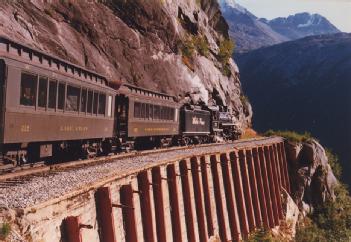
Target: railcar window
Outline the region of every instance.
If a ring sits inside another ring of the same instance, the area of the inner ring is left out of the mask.
[[[66,110],[69,111],[73,111],[78,112],[79,108],[80,93],[80,89],[79,88],[68,85],[67,88],[66,105]]]
[[[65,95],[65,84],[63,83],[59,83],[58,96],[58,109],[62,110],[64,109]]]
[[[54,81],[50,80],[49,85],[49,100],[48,107],[53,109],[56,108],[57,86],[57,81]]]
[[[149,106],[149,119],[153,119],[153,106],[151,103]]]
[[[81,98],[80,112],[86,112],[87,96],[87,91],[86,89],[82,89]]]
[[[165,107],[164,106],[160,106],[160,119],[162,120],[166,119],[164,118],[165,114],[164,116],[165,112]]]
[[[108,113],[107,112],[108,117],[111,117],[112,115],[112,96],[109,95],[108,98],[108,104],[107,111]]]
[[[143,102],[141,105],[141,118],[145,118],[145,105]]]
[[[87,113],[92,113],[93,97],[93,93],[90,89],[88,92],[88,96],[87,109]]]
[[[171,120],[177,121],[175,116],[176,110],[177,109],[172,108],[171,111]]]
[[[106,95],[104,94],[100,94],[99,97],[99,108],[98,113],[102,115],[105,115],[106,107]]]
[[[39,79],[38,99],[38,106],[44,108],[46,107],[47,101],[47,88],[48,82],[47,78],[41,77]]]
[[[37,77],[38,76],[25,73],[22,73],[21,76],[21,91],[20,104],[26,106],[35,106],[36,102],[36,97],[37,81]]]
[[[146,107],[144,108],[146,108],[145,113],[145,118],[148,119],[149,119],[149,111],[150,105],[149,104],[145,104]]]
[[[136,118],[140,118],[140,114],[141,104],[137,102],[135,102],[134,105],[134,117]]]
[[[97,114],[98,108],[98,93],[94,92],[93,107],[93,113],[96,114]]]
[[[159,116],[160,112],[160,106],[156,105],[154,105],[154,119],[159,119],[160,118],[160,114]]]

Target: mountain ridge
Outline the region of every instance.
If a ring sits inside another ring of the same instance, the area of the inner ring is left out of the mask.
[[[237,3],[233,0],[220,0],[219,2],[223,14],[229,26],[229,34],[234,41],[236,42],[237,46],[236,52],[242,53],[263,47],[277,44],[288,41],[306,37],[308,36],[324,34],[332,34],[341,32],[323,16],[318,14],[311,14],[306,12],[300,13],[286,17],[281,17],[270,20],[263,18],[258,18],[248,10]]]
[[[351,165],[347,161],[351,159],[349,148],[351,144],[351,130],[350,126],[351,120],[351,68],[351,34],[337,33],[338,34],[312,36],[259,49],[243,54],[239,54],[235,57],[240,69],[240,74],[244,90],[253,106],[253,127],[262,132],[269,129],[294,130],[301,132],[308,131],[325,145],[337,153],[343,162],[344,170],[351,170]],[[351,179],[345,175],[346,182],[351,185]]]

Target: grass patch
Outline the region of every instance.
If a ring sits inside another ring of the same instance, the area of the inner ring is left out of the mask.
[[[4,223],[1,225],[0,234],[0,239],[4,239],[3,240],[7,238],[11,231],[11,225],[8,223]]]
[[[279,131],[272,130],[268,130],[262,135],[267,136],[279,136],[283,137],[292,142],[304,142],[309,140],[313,138],[309,132],[302,133],[299,133],[294,131],[284,130],[286,131],[277,130]]]
[[[244,240],[246,242],[274,242],[278,241],[274,239],[270,230],[264,228],[260,228],[262,229],[259,229],[249,235],[249,238]]]

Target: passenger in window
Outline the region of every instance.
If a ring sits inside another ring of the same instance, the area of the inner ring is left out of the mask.
[[[34,96],[31,91],[31,88],[29,87],[25,87],[22,89],[22,93],[20,102],[22,105],[29,106],[34,106],[35,104],[35,100]]]

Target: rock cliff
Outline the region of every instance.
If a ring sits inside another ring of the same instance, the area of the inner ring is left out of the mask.
[[[175,95],[181,100],[196,102],[214,103],[228,105],[234,113],[243,127],[249,125],[251,117],[250,105],[241,101],[242,92],[236,64],[231,59],[225,63],[221,60],[219,50],[222,42],[229,38],[228,31],[228,26],[221,14],[217,0],[146,0],[84,1],[51,1],[47,3],[37,0],[31,1],[4,1],[0,6],[0,29],[1,33],[13,39],[45,51],[108,76],[112,80],[120,80],[144,87]],[[183,49],[187,47],[192,46],[192,51],[185,56]],[[194,40],[200,40],[202,44],[202,50],[198,48],[199,44]]]

